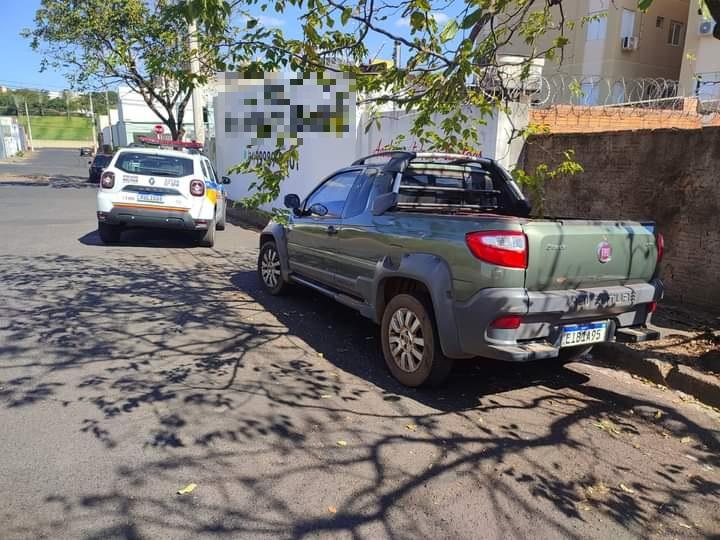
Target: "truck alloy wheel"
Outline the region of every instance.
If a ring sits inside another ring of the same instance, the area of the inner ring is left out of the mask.
[[[382,349],[386,364],[393,376],[403,385],[411,387],[436,385],[444,381],[452,369],[453,361],[445,356],[440,347],[430,299],[422,295],[416,296],[412,294],[398,294],[390,300],[385,309],[381,325]]]
[[[409,373],[416,372],[422,362],[425,345],[425,341],[423,337],[421,322],[413,312],[406,308],[399,308],[392,316],[390,320],[389,337],[390,351],[397,366],[402,370]]]
[[[280,295],[287,289],[287,283],[282,275],[281,268],[280,255],[274,242],[270,241],[263,244],[258,259],[258,275],[266,291],[273,295]]]

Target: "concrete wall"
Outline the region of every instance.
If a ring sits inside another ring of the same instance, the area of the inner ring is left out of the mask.
[[[52,148],[70,148],[77,149],[85,147],[92,147],[92,142],[88,140],[49,140],[33,139],[33,149]]]
[[[716,310],[720,302],[720,184],[717,180],[717,172],[720,168],[720,128],[705,128],[693,130],[665,130],[583,134],[563,134],[534,137],[527,141],[521,166],[532,171],[537,164],[552,161],[564,150],[573,149],[586,172],[569,178],[557,179],[546,184],[546,215],[591,218],[654,220],[666,239],[666,253],[662,268],[662,276],[667,288],[667,297],[675,301],[704,306]]]

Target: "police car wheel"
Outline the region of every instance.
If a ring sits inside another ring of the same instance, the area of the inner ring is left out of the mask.
[[[198,244],[203,247],[207,247],[212,248],[215,242],[216,220],[214,219],[207,223],[207,228],[205,231],[201,231],[199,240]]]

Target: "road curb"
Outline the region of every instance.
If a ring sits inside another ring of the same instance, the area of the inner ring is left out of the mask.
[[[228,200],[227,215],[230,219],[253,227],[259,229],[263,229],[271,219],[271,215],[267,212],[261,210],[248,208],[244,207],[232,200]]]
[[[593,350],[593,357],[605,363],[633,374],[647,379],[654,383],[666,386],[671,389],[683,392],[710,406],[720,408],[720,379],[703,373],[688,366],[676,364],[651,357],[649,352],[638,351],[621,344],[613,343],[598,344]]]

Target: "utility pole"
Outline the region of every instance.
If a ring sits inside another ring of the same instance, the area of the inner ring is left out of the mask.
[[[29,146],[31,151],[33,150],[33,139],[31,125],[30,120],[27,103],[27,100],[25,100],[25,110],[28,127],[28,137],[30,142]]]
[[[92,93],[91,91],[89,94],[90,114],[91,114],[92,134],[93,139],[92,144],[93,153],[95,153],[97,146],[97,138],[95,122],[94,111],[94,107]]]
[[[200,89],[194,87],[192,94],[193,120],[195,136],[196,141],[204,144],[205,140],[203,117],[203,107]],[[200,68],[197,33],[197,27],[194,20],[189,25],[189,43],[192,55],[190,65],[192,75],[199,74]],[[182,129],[182,126],[177,127]]]
[[[114,148],[113,133],[112,120],[110,110],[110,106],[108,94],[107,90],[105,90],[105,100],[107,112],[108,119],[108,123],[110,138],[110,144],[111,148]]]

